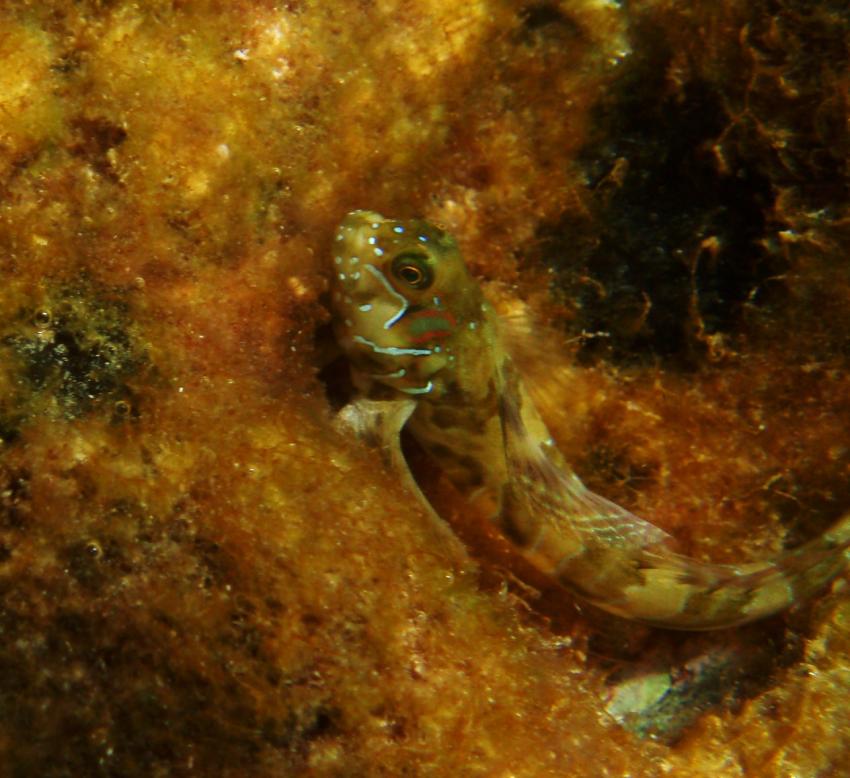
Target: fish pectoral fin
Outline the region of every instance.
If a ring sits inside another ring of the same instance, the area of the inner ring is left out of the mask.
[[[401,443],[401,431],[416,407],[416,401],[411,399],[391,400],[373,400],[365,398],[358,398],[341,409],[336,417],[334,426],[343,433],[354,433],[357,438],[378,449],[385,464],[396,473],[407,488],[411,491],[432,511],[430,506],[416,483],[403,454]]]
[[[368,444],[378,448],[385,463],[396,475],[403,486],[416,498],[431,520],[430,525],[441,547],[455,558],[466,558],[466,552],[461,542],[454,534],[447,523],[438,515],[421,490],[408,466],[401,447],[401,431],[416,407],[418,402],[412,399],[390,400],[373,400],[359,397],[341,409],[334,420],[334,427],[344,434],[353,434]]]
[[[354,435],[368,444],[379,448],[385,463],[398,469],[408,469],[401,450],[400,434],[403,427],[416,407],[416,401],[411,399],[391,400],[373,400],[365,398],[358,398],[341,409],[335,418],[334,427],[341,432]]]

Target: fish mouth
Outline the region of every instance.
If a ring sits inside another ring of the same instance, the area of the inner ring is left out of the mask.
[[[382,225],[386,220],[384,217],[376,212],[364,210],[356,210],[350,212],[344,217],[337,230],[338,234],[343,234],[358,231],[367,226],[377,229],[374,225]]]

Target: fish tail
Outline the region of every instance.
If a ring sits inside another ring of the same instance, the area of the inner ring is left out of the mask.
[[[772,560],[738,565],[706,563],[674,552],[671,537],[661,529],[587,489],[554,447],[541,441],[546,430],[531,403],[526,402],[520,381],[506,363],[502,369],[503,398],[500,410],[510,482],[504,490],[499,526],[529,561],[578,596],[611,613],[664,628],[702,630],[729,627],[760,619],[799,603],[816,593],[845,568],[850,544],[850,512],[844,516],[819,537]]]
[[[605,610],[629,618],[665,628],[695,630],[708,630],[735,626],[769,616],[807,599],[819,591],[844,569],[850,540],[850,516],[849,512],[821,536],[772,560],[740,565],[707,564],[668,550],[663,545],[634,549],[628,554],[613,549],[590,546],[558,562],[555,572],[560,583]]]

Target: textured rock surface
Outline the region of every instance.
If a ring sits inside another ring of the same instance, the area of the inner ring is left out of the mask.
[[[582,610],[523,568],[504,544],[464,522],[461,508],[427,466],[422,476],[466,543],[448,548],[374,454],[331,430],[331,398],[345,394],[325,327],[325,260],[334,223],[352,207],[430,217],[456,232],[476,273],[498,284],[502,299],[525,298],[565,337],[558,350],[526,357],[558,440],[589,484],[673,531],[690,553],[726,561],[771,554],[824,528],[850,502],[848,193],[848,13],[845,2],[608,3],[406,2],[6,2],[0,11],[0,762],[9,776],[226,775],[835,776],[850,759],[846,701],[850,686],[850,605],[842,582],[816,604],[741,631],[695,636],[653,632]]]

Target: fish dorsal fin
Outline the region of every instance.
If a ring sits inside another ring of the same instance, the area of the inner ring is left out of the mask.
[[[523,387],[541,416],[553,422],[556,427],[568,430],[587,415],[580,412],[592,402],[592,395],[599,390],[599,377],[595,376],[589,381],[587,374],[575,366],[576,342],[543,321],[530,305],[507,294],[506,290],[491,282],[486,288],[487,295],[497,315],[497,328],[500,344],[522,378]]]
[[[538,515],[538,520],[559,533],[575,535],[584,545],[618,545],[624,549],[644,548],[672,541],[668,533],[609,500],[589,490],[569,466],[553,442],[516,365],[505,350],[499,369],[499,380],[502,400],[500,408],[506,457],[513,499],[522,509]]]

